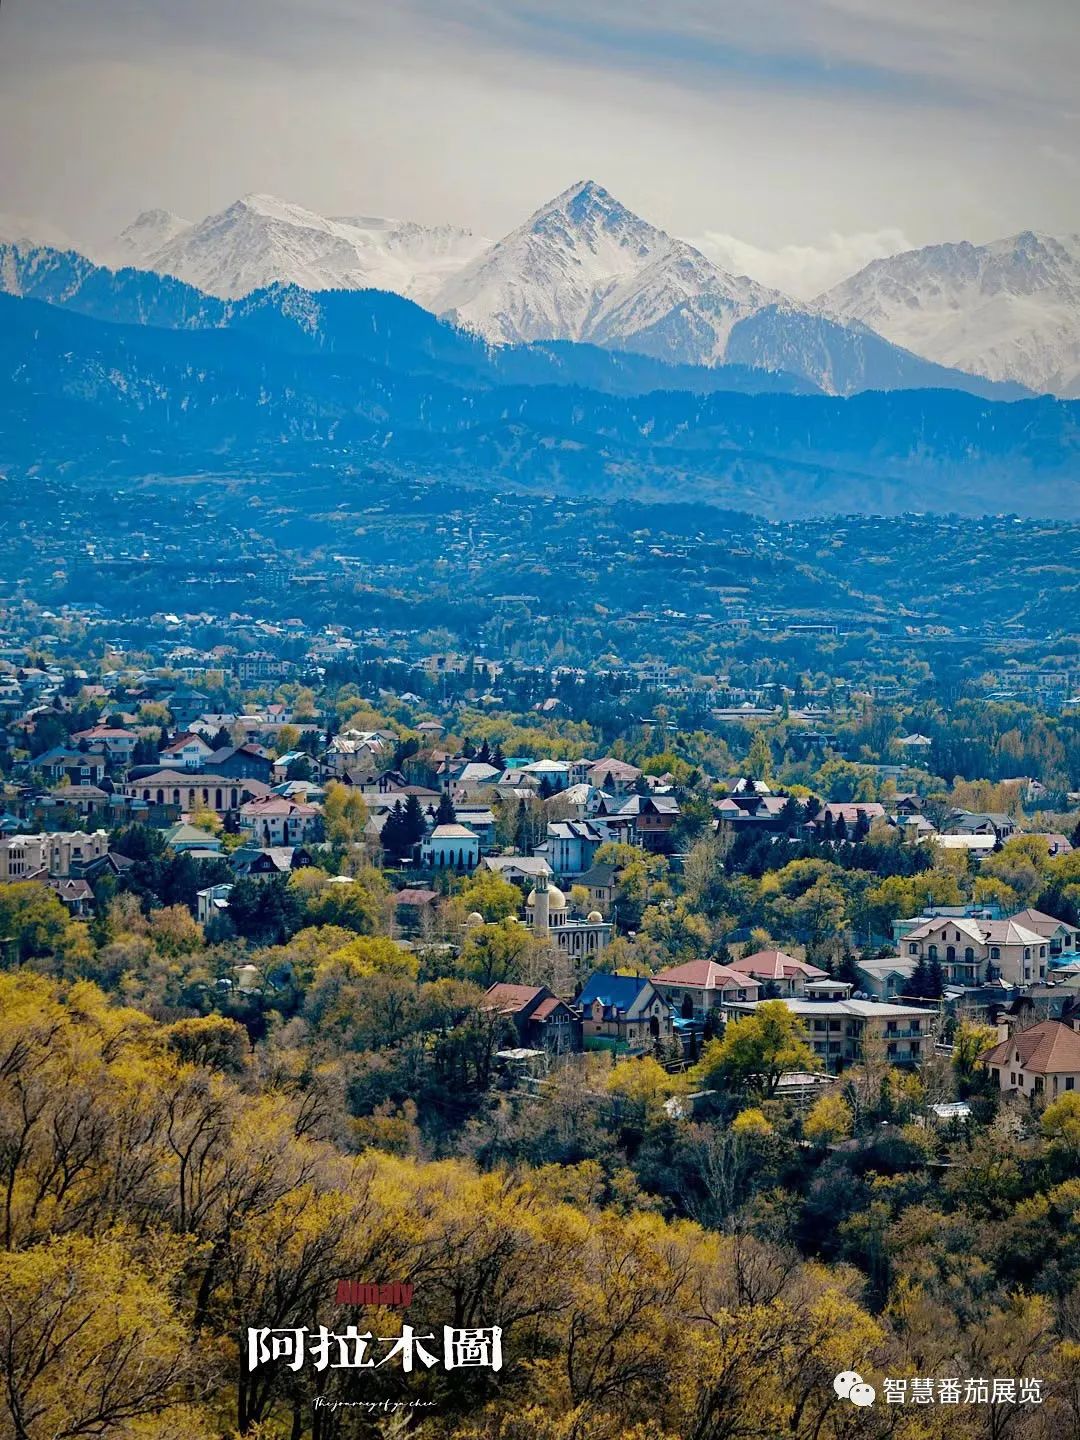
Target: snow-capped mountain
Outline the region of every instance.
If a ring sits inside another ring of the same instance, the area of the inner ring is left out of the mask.
[[[984,377],[1080,394],[1080,242],[1027,235],[989,246],[940,246],[875,262],[810,305],[790,299],[748,277],[734,274],[694,247],[638,217],[592,180],[574,184],[495,244],[459,227],[355,216],[328,217],[269,195],[252,194],[195,224],[160,209],[140,215],[114,242],[108,263],[169,275],[217,298],[234,299],[280,283],[310,291],[371,288],[397,293],[492,342],[582,341],[679,365],[745,364],[789,372],[843,395],[860,390],[944,386],[1004,397]]]
[[[153,268],[153,259],[161,250],[194,228],[193,223],[163,209],[152,209],[142,213],[118,235],[107,249],[105,258],[116,268],[127,266],[138,268]]]
[[[930,246],[873,262],[820,297],[817,303],[826,313],[861,321],[897,344],[940,363],[996,379],[1014,379],[1036,390],[1049,390],[1067,397],[1080,396],[1080,235],[1057,237],[1026,232],[979,247],[966,242]]]
[[[488,240],[450,225],[431,227],[388,219],[329,218],[269,195],[252,194],[194,225],[163,211],[151,211],[141,216],[118,237],[114,262],[148,268],[180,279],[221,298],[234,298],[275,283],[291,283],[310,290],[374,288],[391,291],[425,303],[451,273],[488,245]]]
[[[727,274],[687,243],[674,238],[635,215],[594,182],[585,181],[569,188],[449,279],[432,299],[435,311],[498,342],[562,339],[628,348],[676,363],[712,364],[721,359],[730,329],[739,318],[781,297],[748,279]]]

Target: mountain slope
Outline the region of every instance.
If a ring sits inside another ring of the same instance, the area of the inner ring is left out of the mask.
[[[123,325],[147,325],[171,329],[232,329],[244,331],[264,343],[297,354],[325,353],[358,359],[394,371],[435,374],[469,387],[546,384],[578,385],[608,393],[635,394],[660,389],[707,393],[726,391],[817,394],[818,387],[796,376],[738,365],[711,367],[673,366],[643,356],[624,354],[592,346],[561,343],[492,347],[480,337],[447,324],[413,302],[381,290],[308,292],[296,286],[275,285],[235,300],[221,300],[173,278],[131,268],[113,272],[74,253],[0,245],[0,292],[51,303],[93,318]]]
[[[862,322],[895,343],[946,366],[1022,383],[1032,389],[1080,396],[1080,234],[1058,238],[1027,232],[980,247],[965,242],[926,247],[874,262],[820,297],[816,305],[829,314]]]
[[[380,288],[421,300],[437,290],[448,274],[462,265],[489,242],[453,226],[424,227],[413,223],[381,219],[331,219],[272,196],[252,194],[190,226],[163,212],[147,212],[116,241],[122,259],[186,281],[209,294],[224,298],[237,297],[276,283],[294,284],[313,290],[332,288]]]
[[[192,474],[286,475],[298,496],[312,467],[331,467],[343,485],[358,474],[406,475],[479,487],[728,505],[774,515],[931,510],[978,514],[991,510],[1075,517],[1080,511],[1080,405],[1048,398],[1002,405],[949,391],[868,393],[846,401],[830,397],[662,392],[626,398],[565,386],[465,388],[432,374],[395,373],[348,355],[286,352],[240,329],[180,330],[107,324],[32,300],[0,295],[0,463],[20,473],[63,473],[73,480]]]
[[[887,341],[862,323],[846,324],[793,307],[769,306],[738,322],[732,330],[725,353],[728,363],[793,371],[809,379],[828,394],[848,395],[860,390],[959,389],[975,395],[1006,401],[1022,398],[1031,393],[1015,383],[994,381],[938,365]]]

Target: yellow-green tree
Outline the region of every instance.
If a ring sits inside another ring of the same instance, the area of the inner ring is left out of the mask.
[[[807,1041],[801,1020],[780,1000],[762,1002],[753,1013],[728,1021],[723,1037],[707,1044],[696,1069],[696,1075],[705,1084],[713,1087],[742,1089],[770,1097],[774,1094],[783,1074],[790,1071],[813,1071],[821,1067]]]
[[[853,1129],[853,1118],[851,1110],[841,1094],[835,1091],[825,1091],[813,1105],[807,1115],[803,1125],[803,1133],[806,1139],[824,1146],[849,1138]]]

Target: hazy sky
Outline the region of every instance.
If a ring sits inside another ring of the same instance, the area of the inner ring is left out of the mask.
[[[1080,231],[1080,4],[1073,0],[5,0],[0,13],[0,211],[48,220],[81,241],[106,239],[142,209],[157,205],[197,219],[249,191],[269,191],[328,214],[396,214],[424,221],[451,220],[496,237],[576,179],[594,178],[645,217],[765,280],[807,292],[882,252],[943,239],[985,240],[1024,229]]]

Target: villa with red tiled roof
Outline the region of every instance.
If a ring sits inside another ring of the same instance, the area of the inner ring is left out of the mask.
[[[1016,1091],[1027,1095],[1042,1094],[1051,1099],[1062,1093],[1080,1089],[1080,1035],[1068,1025],[1054,1020],[1047,1020],[1015,1033],[982,1055],[981,1062],[1002,1091]]]
[[[807,982],[829,979],[827,972],[777,949],[766,949],[731,963],[730,969],[740,974],[752,977],[764,985],[768,984],[777,987],[772,993],[782,996],[800,996],[806,993]]]
[[[700,959],[671,967],[654,976],[652,983],[679,1015],[686,1019],[703,1019],[711,1012],[717,1011],[730,1004],[752,1002],[760,998],[761,986],[756,978],[709,959]]]

